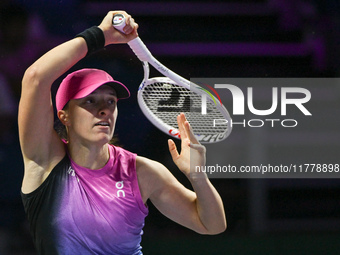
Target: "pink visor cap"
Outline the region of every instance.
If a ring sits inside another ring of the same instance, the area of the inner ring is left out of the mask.
[[[103,85],[109,85],[116,91],[118,99],[124,99],[129,97],[130,93],[126,86],[120,82],[114,80],[109,74],[102,70],[94,69],[82,69],[69,74],[61,83],[58,89],[56,96],[56,105],[57,111],[62,110],[67,103],[72,99],[78,99],[86,97],[99,87]]]

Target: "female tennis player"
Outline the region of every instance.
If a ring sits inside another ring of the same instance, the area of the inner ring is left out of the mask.
[[[137,155],[119,147],[109,144],[114,132],[118,112],[117,101],[129,97],[128,89],[105,72],[97,69],[82,69],[68,75],[61,83],[56,96],[57,116],[66,129],[67,137],[60,137],[53,128],[54,118],[51,96],[51,84],[85,56],[109,44],[125,43],[137,37],[137,25],[132,17],[121,11],[109,11],[99,26],[89,28],[72,39],[54,48],[41,57],[26,70],[22,83],[22,94],[19,107],[19,133],[25,169],[21,193],[30,228],[38,254],[142,254],[140,245],[144,220],[148,212],[146,204],[149,199],[165,216],[176,222],[201,234],[215,234],[223,232],[226,228],[226,221],[221,198],[204,173],[194,173],[192,167],[205,165],[205,149],[194,137],[184,114],[180,114],[177,119],[181,138],[181,153],[178,152],[174,142],[170,139],[168,146],[173,160],[178,167],[190,180],[194,191],[189,190],[179,183],[166,167],[155,161]],[[119,12],[127,17],[124,34],[114,29],[112,25],[112,17]]]

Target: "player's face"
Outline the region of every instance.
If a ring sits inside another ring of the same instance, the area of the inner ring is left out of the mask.
[[[70,142],[75,141],[83,143],[108,143],[111,139],[113,135],[118,112],[117,105],[117,97],[114,89],[107,85],[103,85],[85,98],[70,100],[67,112],[69,120],[68,131]]]

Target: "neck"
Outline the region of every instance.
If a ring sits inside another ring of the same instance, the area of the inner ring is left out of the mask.
[[[94,170],[99,169],[105,166],[109,159],[109,149],[108,144],[105,144],[99,147],[94,145],[90,147],[81,145],[77,143],[68,143],[68,149],[70,156],[72,159],[76,164],[86,168]]]

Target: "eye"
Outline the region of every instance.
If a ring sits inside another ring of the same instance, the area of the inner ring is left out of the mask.
[[[108,102],[109,105],[116,105],[116,103],[117,103],[115,98],[109,98],[107,102]]]
[[[90,104],[94,103],[94,100],[92,98],[88,98],[85,100],[85,104]]]

